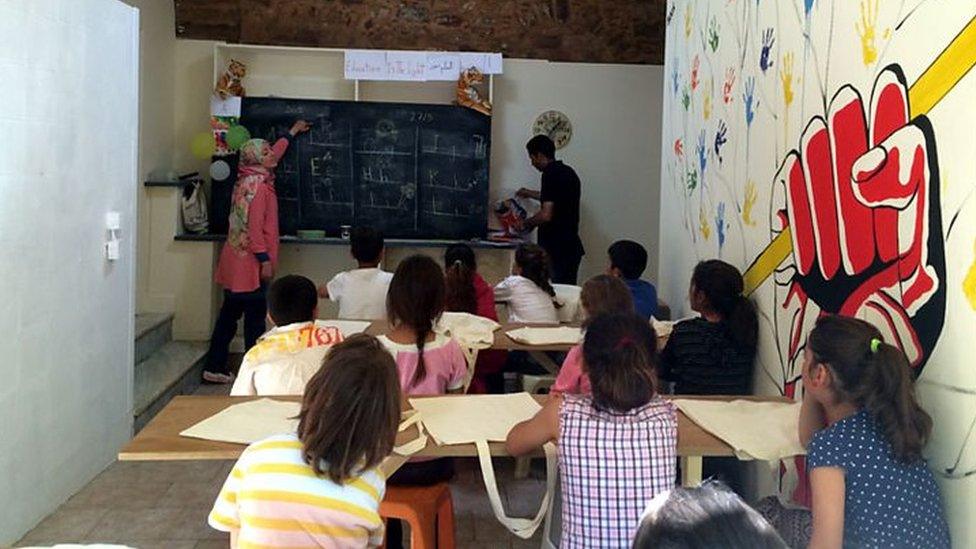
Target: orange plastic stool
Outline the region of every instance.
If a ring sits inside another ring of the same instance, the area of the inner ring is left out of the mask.
[[[411,548],[416,549],[455,549],[454,519],[452,498],[448,483],[441,483],[430,486],[414,487],[387,486],[386,494],[378,509],[382,518],[395,518],[409,523],[411,535]]]

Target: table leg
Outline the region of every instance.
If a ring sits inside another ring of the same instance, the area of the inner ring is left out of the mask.
[[[682,486],[687,488],[699,486],[702,481],[702,466],[703,460],[702,456],[686,456],[680,458],[681,470],[681,482]]]
[[[528,351],[529,355],[537,362],[552,374],[557,376],[560,370],[560,365],[550,358],[550,357],[546,352],[540,351]]]

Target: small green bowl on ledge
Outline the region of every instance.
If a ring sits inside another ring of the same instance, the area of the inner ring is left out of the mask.
[[[323,230],[298,230],[297,233],[298,238],[305,240],[322,239],[326,238],[326,232]]]

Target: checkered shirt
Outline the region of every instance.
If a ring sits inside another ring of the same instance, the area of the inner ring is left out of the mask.
[[[677,414],[674,405],[658,397],[641,407],[619,414],[595,409],[589,395],[566,395],[560,410],[560,432],[558,446],[563,498],[561,548],[630,548],[641,514],[654,495],[674,488],[676,475]]]

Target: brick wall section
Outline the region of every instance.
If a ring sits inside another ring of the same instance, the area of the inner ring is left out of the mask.
[[[510,57],[575,62],[663,64],[666,0],[176,0],[176,37],[260,44],[352,48],[441,50],[460,51],[499,51]]]

